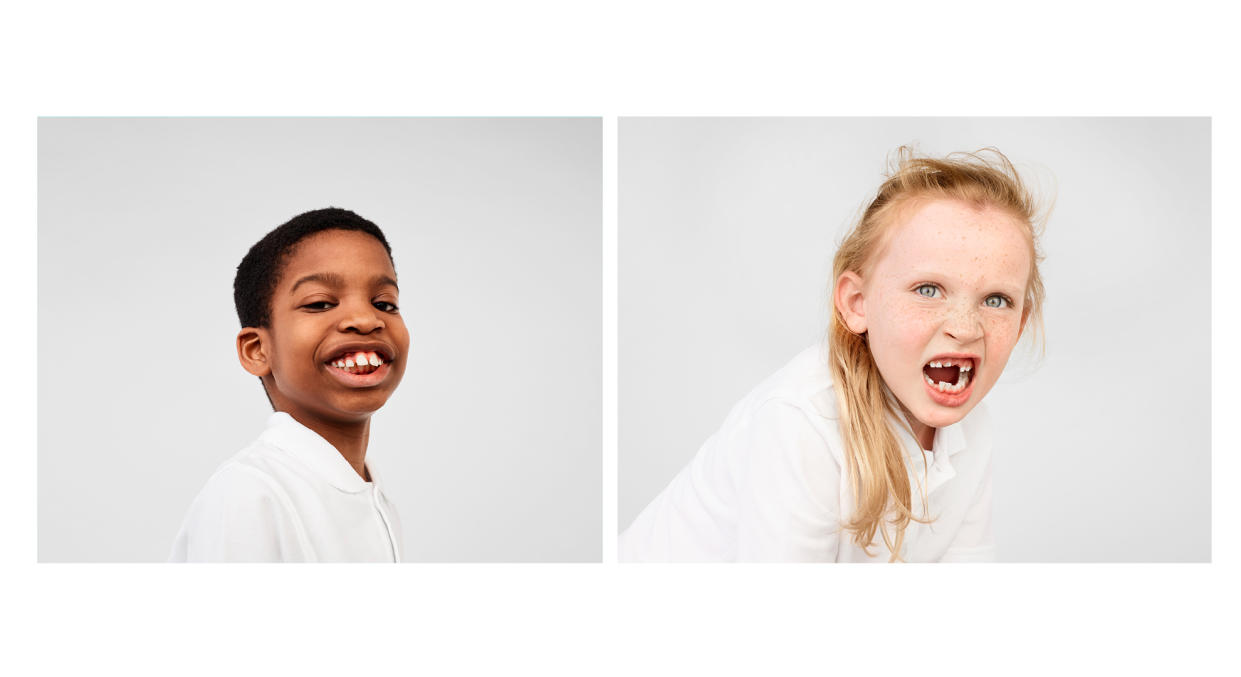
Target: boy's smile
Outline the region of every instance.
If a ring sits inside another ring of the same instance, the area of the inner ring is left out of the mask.
[[[956,200],[936,200],[910,205],[897,223],[893,223],[885,247],[870,265],[864,280],[853,272],[844,273],[838,283],[837,301],[852,332],[866,332],[868,344],[885,383],[909,413],[910,422],[924,448],[929,448],[935,429],[958,422],[985,396],[999,377],[1021,333],[1027,313],[1024,302],[1031,265],[1030,246],[1020,221],[1005,211],[990,207],[979,209]]]
[[[383,381],[390,373],[392,358],[391,350],[383,343],[351,343],[338,347],[334,352],[335,356],[327,361],[328,370],[344,384],[350,387],[367,387],[377,385]]]
[[[376,238],[363,232],[334,229],[312,234],[299,242],[285,262],[272,298],[270,327],[243,329],[238,342],[245,368],[263,379],[275,408],[304,423],[316,420],[331,424],[365,421],[388,400],[403,376],[410,337],[399,312],[395,271],[385,249]],[[259,339],[250,345],[242,341],[249,330]]]

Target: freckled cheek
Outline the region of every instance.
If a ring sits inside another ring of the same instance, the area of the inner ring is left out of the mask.
[[[940,322],[939,318],[932,312],[918,308],[894,304],[884,308],[885,312],[876,325],[876,337],[889,347],[891,356],[902,361],[920,361],[928,343]]]
[[[898,327],[924,323],[930,320],[931,313],[927,312],[927,308],[920,308],[915,305],[900,302],[895,300],[884,299],[875,309],[871,318],[872,322],[889,327]]]
[[[1020,326],[1018,321],[1014,321],[1003,318],[994,318],[986,323],[986,340],[988,351],[993,358],[1006,357],[1014,347],[1018,338]]]

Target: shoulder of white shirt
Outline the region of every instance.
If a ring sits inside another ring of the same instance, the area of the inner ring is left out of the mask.
[[[806,414],[834,420],[838,418],[837,404],[830,374],[825,359],[825,351],[822,344],[817,344],[804,350],[778,370],[758,384],[743,400],[746,409],[752,409],[774,400],[781,401],[803,410]]]

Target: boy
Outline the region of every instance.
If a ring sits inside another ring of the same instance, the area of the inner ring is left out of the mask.
[[[174,544],[171,561],[400,561],[400,526],[395,510],[384,495],[372,465],[366,461],[370,418],[388,399],[403,376],[410,337],[398,311],[396,275],[389,244],[378,226],[346,209],[330,208],[303,213],[269,233],[251,248],[238,267],[234,285],[234,299],[242,328],[235,339],[242,368],[259,377],[274,411],[257,441],[221,466],[194,501]]]

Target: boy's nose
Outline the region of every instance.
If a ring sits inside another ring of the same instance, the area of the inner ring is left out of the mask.
[[[385,326],[384,320],[373,309],[357,308],[343,317],[339,326],[339,331],[356,331],[362,333],[369,333]]]

